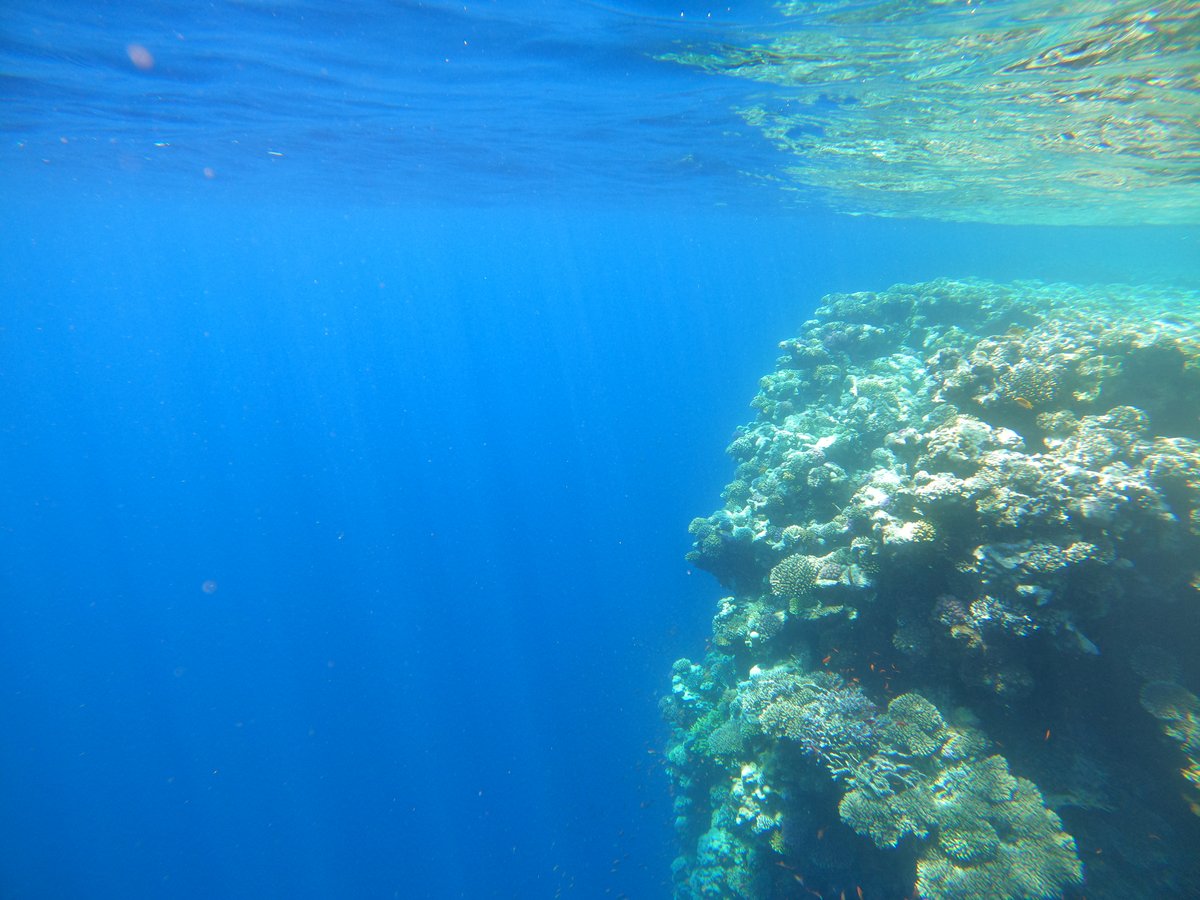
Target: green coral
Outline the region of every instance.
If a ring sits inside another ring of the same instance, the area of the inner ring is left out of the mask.
[[[894,698],[888,706],[889,727],[893,739],[901,750],[917,756],[928,756],[938,751],[949,737],[946,731],[946,724],[937,707],[919,694],[910,693]]]
[[[769,576],[772,592],[781,597],[802,597],[811,593],[815,585],[818,569],[813,559],[803,554],[794,554],[786,558],[772,569]]]
[[[729,704],[722,703],[708,712],[694,723],[686,734],[685,745],[698,755],[710,758],[721,765],[728,765],[734,762],[743,749],[744,744],[738,720],[730,718]]]
[[[917,867],[919,896],[933,900],[1020,900],[1060,896],[1065,886],[1081,883],[1082,870],[1073,839],[1063,831],[1060,818],[1046,807],[1041,794],[1032,782],[1012,776],[1003,757],[992,756],[982,760],[954,765],[898,793],[876,796],[861,787],[844,795],[838,809],[843,821],[881,847],[893,847],[907,834],[925,842]]]
[[[962,864],[976,864],[994,858],[1000,846],[1000,839],[994,827],[986,821],[966,822],[960,826],[946,825],[939,829],[938,838],[938,849],[948,857]]]
[[[819,569],[814,559],[804,554],[792,554],[770,570],[769,582],[773,594],[788,601],[790,614],[797,615],[808,604],[815,590]]]
[[[1082,868],[1073,838],[1063,832],[1060,818],[1045,807],[1042,795],[1031,781],[1011,776],[1002,757],[990,757],[973,770],[969,768],[957,785],[947,786],[945,775],[935,786],[946,825],[939,824],[938,841],[926,848],[917,865],[917,893],[930,900],[1029,900],[1060,897],[1065,887],[1082,883]],[[945,774],[953,782],[960,773],[954,769]],[[1011,783],[1007,797],[999,786]]]
[[[838,807],[841,820],[880,847],[894,847],[907,835],[923,842],[918,871],[921,893],[930,900],[959,900],[986,896],[996,900],[1012,900],[1058,896],[1064,886],[1080,882],[1082,870],[1073,841],[1032,782],[1012,776],[1005,759],[997,754],[980,758],[987,743],[972,726],[950,726],[935,704],[916,692],[893,698],[886,715],[879,718],[859,687],[828,673],[804,673],[784,665],[753,675],[738,686],[738,705],[765,733],[795,741],[817,754],[846,789]]]
[[[1047,808],[1035,784],[1010,774],[1006,760],[998,755],[962,758],[964,751],[984,744],[974,729],[949,727],[937,707],[919,694],[906,694],[893,700],[888,709],[889,722],[877,752],[847,779],[848,791],[838,805],[842,820],[881,847],[894,847],[907,834],[924,842],[918,864],[918,893],[929,900],[1017,900],[1059,896],[1064,886],[1079,883],[1083,872],[1072,838],[1063,831],[1061,820]]]
[[[839,804],[839,816],[859,834],[870,838],[878,847],[895,847],[903,836],[911,834],[918,838],[926,838],[933,815],[933,801],[927,791],[910,790],[878,796],[865,788],[856,788],[843,796]]]
[[[695,537],[695,552],[700,556],[714,556],[720,553],[723,547],[723,542],[720,532],[705,519],[701,518],[695,518],[688,529]]]
[[[1058,366],[1048,366],[1030,361],[1024,360],[1015,365],[999,379],[997,387],[999,395],[1007,400],[1028,408],[1042,406],[1053,402],[1061,391],[1065,378],[1064,369]]]
[[[707,741],[707,750],[709,754],[719,761],[725,761],[737,758],[743,750],[745,744],[738,722],[729,719],[717,727],[709,735]]]
[[[733,505],[743,505],[749,501],[751,494],[751,485],[743,479],[736,479],[727,485],[722,495],[726,502]]]
[[[805,673],[785,664],[765,671],[754,670],[749,679],[738,684],[737,701],[747,719],[765,734],[798,742],[824,760],[833,773],[847,772],[861,761],[870,738],[869,721],[877,710],[858,685],[827,672]]]

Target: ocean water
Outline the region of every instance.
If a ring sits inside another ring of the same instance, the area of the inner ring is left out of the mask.
[[[998,62],[904,74],[897,63],[977,32],[955,5],[803,4],[178,2],[44,4],[14,1],[0,8],[0,802],[0,898],[671,897],[680,838],[664,755],[671,731],[658,710],[677,658],[703,655],[722,586],[688,561],[690,521],[716,507],[733,466],[723,451],[779,352],[830,292],[871,291],[944,277],[1200,288],[1194,143],[1195,4],[1072,10],[1046,3],[996,4],[988,22],[1015,35]],[[1028,81],[997,94],[986,73],[1049,58],[1069,60],[1053,101],[1020,118]],[[904,117],[908,102],[949,133],[954,119],[992,109],[995,128],[960,128],[962,146],[917,145],[933,121]],[[980,106],[929,113],[914,82]],[[1107,106],[1072,80],[1087,68],[1114,92]]]

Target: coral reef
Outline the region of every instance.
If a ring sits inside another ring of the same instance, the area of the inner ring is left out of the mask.
[[[667,757],[682,851],[675,873],[676,897],[794,897],[796,886],[824,895],[920,896],[936,900],[1024,898],[1200,895],[1200,703],[1191,689],[1200,674],[1189,664],[1200,628],[1200,296],[1169,290],[944,280],[826,298],[759,386],[756,421],[739,429],[727,451],[736,464],[720,510],[692,521],[692,564],[713,574],[726,590],[714,619],[712,649],[699,661],[680,660],[664,710],[673,732]],[[1137,827],[1121,828],[1118,809]]]

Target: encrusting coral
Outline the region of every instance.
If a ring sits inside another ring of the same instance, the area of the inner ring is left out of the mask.
[[[676,794],[676,827],[683,850],[675,870],[676,897],[792,897],[800,877],[809,893],[922,897],[938,900],[1069,897],[1084,877],[1092,900],[1128,897],[1132,884],[1160,896],[1200,896],[1199,820],[1200,802],[1200,702],[1186,686],[1199,673],[1170,659],[1188,657],[1200,631],[1200,295],[1170,290],[946,280],[826,298],[759,386],[756,421],[740,428],[728,450],[736,467],[720,510],[693,521],[691,563],[712,573],[727,590],[714,620],[713,647],[700,662],[679,661],[664,711],[674,731],[666,761]],[[1129,814],[1156,835],[1151,853],[1111,819],[1123,804],[1152,803]],[[1136,765],[1119,760],[1137,747]]]

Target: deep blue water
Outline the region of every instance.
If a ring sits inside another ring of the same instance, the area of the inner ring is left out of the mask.
[[[724,82],[659,66],[646,55],[679,10],[523,4],[506,9],[370,3],[351,13],[334,4],[99,5],[13,3],[0,16],[5,64],[0,229],[0,880],[1,897],[664,897],[674,851],[657,708],[673,660],[702,646],[719,587],[684,564],[688,520],[710,508],[728,473],[722,449],[776,350],[826,291],[869,289],[942,275],[1196,282],[1196,233],[1187,229],[1025,229],[848,218],[773,202],[763,186],[738,174],[742,159],[774,150],[726,132]],[[481,49],[470,72],[449,77],[431,61],[451,35]],[[155,70],[133,70],[123,50],[133,40],[155,50]],[[335,85],[311,79],[311,60],[346,64]],[[447,140],[399,141],[421,129]]]

